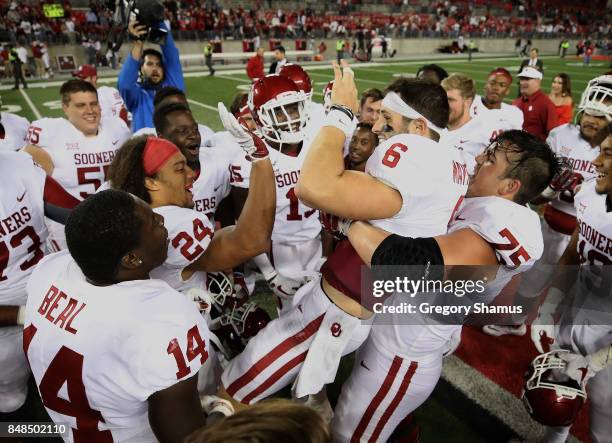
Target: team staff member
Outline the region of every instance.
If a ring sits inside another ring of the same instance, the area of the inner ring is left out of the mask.
[[[127,108],[133,114],[132,129],[134,133],[143,127],[154,127],[153,120],[153,99],[157,91],[164,86],[173,86],[185,91],[184,79],[179,57],[179,52],[174,43],[170,30],[168,30],[165,41],[161,46],[161,52],[151,48],[143,49],[144,42],[143,38],[148,33],[147,27],[135,21],[128,26],[128,31],[134,40],[131,52],[127,57],[118,78],[118,88]],[[160,27],[166,29],[165,24],[160,23]]]
[[[512,104],[522,110],[524,118],[523,126],[523,130],[545,141],[550,131],[559,125],[555,106],[545,93],[541,89],[541,81],[544,75],[535,68],[528,66],[521,71],[518,76],[520,80],[520,92],[521,96],[513,101]]]

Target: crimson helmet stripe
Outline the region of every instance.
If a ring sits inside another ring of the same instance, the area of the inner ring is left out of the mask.
[[[308,94],[310,94],[312,90],[312,83],[310,78],[304,69],[300,65],[289,63],[284,65],[281,69],[279,73],[281,75],[289,78],[297,85],[299,89]]]

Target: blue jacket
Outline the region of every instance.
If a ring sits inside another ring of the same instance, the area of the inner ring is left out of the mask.
[[[130,52],[125,61],[119,74],[117,87],[125,103],[127,108],[132,114],[132,131],[135,132],[144,127],[154,127],[153,120],[153,101],[157,88],[145,88],[139,80],[139,73],[141,65],[140,61],[134,59]],[[171,31],[168,31],[165,42],[161,47],[163,58],[164,79],[162,83],[159,87],[173,86],[185,91],[183,74],[178,51],[172,37]],[[165,27],[164,23],[161,26]]]

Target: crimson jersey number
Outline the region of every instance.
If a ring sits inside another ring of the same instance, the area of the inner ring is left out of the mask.
[[[167,349],[167,353],[175,358],[178,370],[176,374],[177,381],[178,380],[190,374],[192,369],[187,366],[186,358],[190,362],[199,356],[200,358],[200,363],[203,364],[207,359],[209,354],[205,347],[205,343],[200,334],[196,324],[187,333],[187,349],[185,354],[181,348],[177,338],[172,339],[169,343]]]
[[[406,145],[399,143],[394,143],[385,153],[382,160],[382,164],[390,168],[395,168],[397,165],[401,157],[401,152],[405,152],[409,149]]]
[[[581,239],[578,245],[578,252],[580,256],[582,262],[588,261],[590,265],[594,265],[605,266],[612,265],[612,261],[605,255],[598,251],[592,248],[585,255],[584,251],[586,243],[585,239]]]
[[[289,212],[285,218],[289,221],[301,221],[304,217],[306,218],[310,217],[316,210],[312,209],[305,212],[303,216],[299,213],[299,201],[295,193],[294,188],[290,188],[286,195],[289,200],[290,204],[290,208]]]
[[[41,248],[41,243],[40,238],[32,226],[26,226],[9,240],[9,245],[14,249],[22,245],[23,241],[27,238],[29,238],[31,243],[27,250],[28,258],[20,264],[20,269],[24,271],[34,266],[43,258],[44,254]],[[8,277],[3,274],[9,262],[10,252],[6,242],[2,241],[0,244],[0,282],[8,279]]]
[[[172,240],[172,244],[174,248],[179,248],[182,255],[191,262],[204,252],[204,248],[198,243],[196,243],[195,248],[191,250],[194,244],[194,238],[199,242],[203,240],[208,235],[212,240],[213,234],[211,229],[204,224],[200,219],[197,218],[193,220],[193,236],[184,231],[178,233]]]
[[[76,428],[72,429],[75,443],[112,443],[113,439],[110,430],[98,431],[98,424],[105,421],[100,412],[91,408],[86,393],[82,375],[84,356],[63,345],[50,363],[39,384],[39,389],[43,403],[47,408],[65,416],[74,417],[76,421]],[[36,333],[36,329],[32,324],[24,329],[24,350],[26,354],[30,343]],[[65,384],[68,398],[60,397],[59,392]]]
[[[530,256],[524,248],[519,243],[515,236],[506,228],[505,228],[498,233],[505,238],[510,242],[506,244],[491,244],[495,249],[501,251],[515,251],[509,256],[515,266],[521,265],[521,257],[523,260],[523,264],[530,260]]]
[[[102,171],[104,181],[106,180],[108,171],[110,164],[106,165],[100,166],[80,167],[77,167],[77,178],[79,186],[84,185],[93,185],[94,189],[93,193],[90,193],[81,191],[80,195],[82,199],[85,199],[91,195],[101,186],[102,182],[99,178],[90,176],[95,173],[97,177]]]

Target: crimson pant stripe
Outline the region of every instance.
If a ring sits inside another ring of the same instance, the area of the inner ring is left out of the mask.
[[[377,441],[381,432],[398,405],[405,395],[410,384],[412,378],[418,366],[418,362],[412,361],[404,377],[396,394],[382,416],[375,428],[372,435],[369,440],[371,442]]]
[[[279,358],[291,349],[310,338],[319,328],[325,314],[321,315],[309,323],[307,326],[297,333],[283,341],[258,361],[252,365],[250,369],[243,375],[230,384],[226,391],[230,396],[234,395]]]
[[[374,413],[382,401],[388,393],[401,366],[403,361],[401,357],[395,356],[390,368],[379,390],[364,413],[351,439],[351,443],[358,443],[360,440]]]
[[[271,386],[277,382],[281,377],[285,375],[296,366],[304,361],[306,357],[308,351],[304,351],[304,352],[298,355],[286,363],[280,368],[276,371],[265,381],[261,385],[255,389],[241,400],[241,403],[250,404],[253,399],[258,396],[265,391]]]

